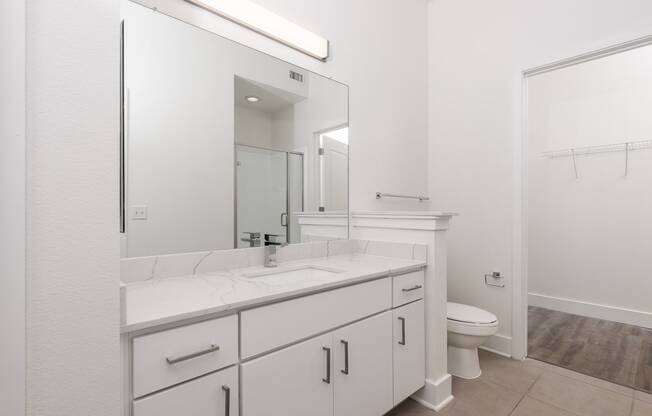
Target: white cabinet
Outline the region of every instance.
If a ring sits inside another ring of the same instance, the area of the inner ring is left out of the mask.
[[[332,334],[326,334],[253,360],[243,364],[241,369],[242,385],[242,416],[332,416],[333,412]]]
[[[241,312],[241,355],[243,360],[335,328],[391,308],[391,294],[392,282],[388,277],[376,280],[269,305]]]
[[[272,415],[295,416],[380,416],[393,407],[392,363],[392,310],[377,315],[318,337],[253,360],[242,365],[242,416],[268,416]]]
[[[392,381],[392,312],[388,311],[340,329],[333,333],[334,368],[334,416],[379,416],[390,410],[393,406],[392,394],[393,390]]]
[[[413,272],[393,277],[393,297],[392,304],[394,308],[423,298],[424,294],[424,270]]]
[[[237,314],[134,337],[130,344],[131,361],[124,374],[132,374],[127,389],[127,416],[381,416],[424,385],[425,373],[424,302],[422,298],[423,271],[388,277],[240,312],[240,320]]]
[[[238,374],[237,367],[233,366],[227,369],[201,377],[192,381],[146,397],[133,401],[133,416],[238,416]]]
[[[408,397],[425,384],[425,340],[424,301],[420,300],[393,310],[394,326],[393,358],[394,368],[394,405]]]
[[[139,397],[164,388],[234,364],[238,361],[238,319],[236,315],[215,319],[142,336],[133,339],[133,391],[134,397]]]

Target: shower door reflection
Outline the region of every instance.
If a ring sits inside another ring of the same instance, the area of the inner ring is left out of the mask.
[[[241,248],[264,245],[264,234],[276,236],[274,241],[292,243],[299,242],[300,237],[295,212],[303,211],[303,155],[299,153],[289,152],[246,145],[236,144],[236,246]],[[260,241],[252,241],[251,235],[259,235]]]

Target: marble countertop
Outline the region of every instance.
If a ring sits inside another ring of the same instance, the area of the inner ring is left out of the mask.
[[[276,270],[280,271],[309,265],[342,271],[325,276],[317,271],[305,270],[300,277],[274,278],[270,276],[248,277],[246,276],[257,271],[270,270],[259,266],[236,270],[211,272],[171,278],[154,278],[125,285],[125,321],[121,328],[121,333],[132,332],[156,326],[228,311],[235,311],[289,298],[344,286],[392,274],[399,274],[417,270],[426,266],[426,261],[387,257],[357,253],[348,253],[321,258],[314,258],[281,263]]]

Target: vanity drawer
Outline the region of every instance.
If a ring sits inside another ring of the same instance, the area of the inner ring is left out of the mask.
[[[238,319],[236,315],[212,320],[133,338],[133,396],[138,397],[236,363],[238,359]]]
[[[288,344],[391,308],[391,278],[383,278],[378,280],[338,289],[241,312],[241,357],[245,359]]]
[[[199,416],[238,416],[239,394],[238,372],[237,365],[229,368],[180,385],[164,391],[133,401],[133,416],[184,416],[188,415]]]
[[[405,274],[393,277],[393,307],[397,307],[416,300],[422,299],[424,296],[424,270]]]

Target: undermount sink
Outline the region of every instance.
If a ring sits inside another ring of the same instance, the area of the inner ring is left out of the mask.
[[[310,265],[304,265],[300,266],[271,268],[247,273],[243,275],[248,278],[258,278],[268,283],[278,282],[279,283],[289,283],[295,281],[303,280],[309,277],[312,278],[320,278],[334,275],[343,272],[343,270],[320,266]]]

